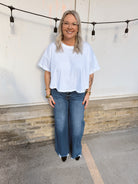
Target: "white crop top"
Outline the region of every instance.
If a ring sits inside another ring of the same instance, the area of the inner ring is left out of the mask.
[[[39,64],[38,65],[43,69],[47,71],[51,72],[51,76],[50,87],[51,89],[55,88],[60,92],[67,92],[76,91],[79,93],[85,92],[85,90],[89,88],[89,75],[100,69],[94,53],[90,45],[86,42],[84,42],[83,45],[83,52],[78,54],[74,52],[73,51],[74,46],[69,46],[62,43],[63,53],[62,51],[58,52],[56,51],[56,47],[55,43],[51,43],[45,51],[43,55],[40,60]]]

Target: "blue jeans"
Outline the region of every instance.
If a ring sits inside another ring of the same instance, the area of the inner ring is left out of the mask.
[[[82,105],[83,100],[85,95],[85,93],[70,92],[59,92],[55,89],[51,89],[51,95],[52,95],[55,101],[54,115],[55,121],[55,149],[58,155],[64,157],[62,156],[66,156],[70,153],[72,157],[72,158],[76,158],[77,156],[81,155],[82,149],[81,140],[83,135],[85,123],[84,120],[84,105]]]

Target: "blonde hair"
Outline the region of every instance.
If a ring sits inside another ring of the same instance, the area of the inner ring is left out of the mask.
[[[63,51],[61,43],[63,39],[62,25],[65,17],[69,14],[73,15],[76,19],[78,24],[78,32],[76,36],[75,42],[74,49],[73,51],[77,53],[82,53],[82,44],[81,29],[81,23],[79,15],[75,10],[69,10],[65,11],[61,19],[58,29],[58,36],[57,34],[55,45],[56,43],[56,50],[57,52],[62,51]]]

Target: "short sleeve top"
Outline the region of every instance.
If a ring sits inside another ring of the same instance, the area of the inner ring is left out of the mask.
[[[38,65],[44,70],[47,71],[51,72],[51,76],[50,87],[52,89],[56,88],[59,92],[67,92],[76,91],[79,93],[85,92],[85,90],[89,88],[89,75],[95,72],[100,69],[95,55],[91,47],[87,42],[83,42],[83,49],[82,53],[79,53],[73,52],[74,46],[70,46],[66,45],[63,42],[62,45],[63,51],[57,52],[55,43],[51,43],[45,51],[40,60]]]

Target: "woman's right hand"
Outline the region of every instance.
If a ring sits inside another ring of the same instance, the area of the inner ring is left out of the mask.
[[[50,106],[54,108],[56,103],[55,102],[51,94],[50,97],[48,99]]]

